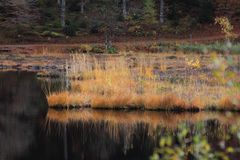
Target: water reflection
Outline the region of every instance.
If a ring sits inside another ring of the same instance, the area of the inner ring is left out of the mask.
[[[180,149],[184,152],[192,147],[191,142],[196,136],[203,135],[205,139],[200,139],[199,144],[206,139],[211,146],[214,152],[223,150],[221,146],[231,146],[235,149],[239,148],[239,144],[240,132],[232,132],[233,128],[239,128],[239,114],[235,113],[214,113],[210,112],[186,113],[177,114],[161,112],[139,111],[131,111],[127,112],[121,111],[108,111],[87,109],[77,110],[48,110],[46,97],[40,87],[41,85],[35,78],[34,74],[26,72],[11,72],[7,73],[0,73],[0,159],[7,160],[99,160],[119,160],[126,159],[135,160],[148,159],[153,153],[156,148],[163,149],[164,153],[169,147],[172,149],[180,144],[177,136],[183,132],[179,126],[183,123],[188,132],[184,138],[186,141]],[[159,142],[165,137],[172,137],[172,142],[171,146],[159,146]],[[239,151],[229,156],[231,159],[236,160],[240,157]],[[190,153],[185,159],[194,159]]]
[[[29,152],[32,144],[37,140],[36,133],[37,128],[40,122],[45,116],[48,108],[46,99],[39,86],[35,78],[34,74],[25,72],[20,73],[14,72],[7,73],[0,73],[0,159],[3,160],[19,159]]]
[[[203,133],[208,138],[209,143],[213,145],[213,149],[217,150],[222,139],[228,137],[231,126],[238,126],[239,116],[238,114],[224,113],[210,113],[202,112],[191,114],[193,113],[186,113],[178,114],[158,112],[138,112],[134,111],[130,112],[112,111],[103,111],[97,110],[85,109],[78,111],[63,111],[49,110],[46,121],[45,128],[48,135],[64,138],[64,128],[67,128],[68,140],[68,158],[71,159],[148,159],[153,152],[155,148],[159,146],[159,141],[162,137],[167,136],[177,137],[178,133],[180,132],[178,128],[180,124],[185,124],[187,129],[189,129],[189,136],[192,137]],[[236,135],[234,135],[233,140],[229,142],[234,145],[234,138],[236,141]]]

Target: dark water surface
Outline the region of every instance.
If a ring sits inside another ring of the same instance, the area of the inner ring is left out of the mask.
[[[184,123],[189,130],[188,139],[203,132],[207,139],[213,151],[225,151],[225,149],[221,149],[222,138],[232,134],[225,145],[230,145],[235,148],[239,147],[239,140],[237,136],[230,133],[230,128],[234,125],[238,126],[239,118],[239,114],[223,113],[185,113],[177,114],[157,112],[153,112],[133,111],[129,112],[117,111],[102,111],[87,109],[81,110],[59,111],[48,109],[47,100],[42,90],[38,81],[33,73],[23,72],[10,72],[6,73],[0,73],[0,160],[111,160],[130,159],[135,160],[148,159],[153,153],[155,148],[159,146],[159,140],[164,136],[169,136],[176,139],[180,124]],[[239,159],[240,154],[237,152],[229,156],[232,159]],[[185,159],[199,159],[188,154]],[[174,141],[177,146],[179,142]]]

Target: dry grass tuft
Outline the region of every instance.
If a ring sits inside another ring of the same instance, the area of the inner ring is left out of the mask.
[[[206,104],[204,103],[204,99],[202,99],[198,97],[196,98],[194,98],[191,103],[191,107],[194,108],[204,109],[205,106],[206,108]]]
[[[134,109],[141,108],[143,105],[143,101],[141,96],[130,95],[118,94],[119,95],[109,96],[111,97],[105,96],[94,96],[92,99],[91,103],[91,107],[96,109],[97,108],[115,109],[132,108],[136,108]]]
[[[69,96],[69,93],[67,92],[60,92],[58,93],[54,93],[48,96],[47,98],[49,106],[68,106],[68,100],[67,100]]]
[[[62,92],[54,93],[52,94],[47,97],[49,106],[54,107],[64,107],[75,106],[79,106],[81,107],[89,105],[88,102],[89,104],[88,96],[86,95],[81,94],[77,93],[72,93],[68,92],[64,91],[66,92]]]
[[[169,94],[167,95],[145,95],[146,99],[144,101],[144,105],[146,109],[163,109],[168,110],[178,108],[186,108],[186,103],[182,100],[181,100],[174,95],[173,94]]]
[[[232,99],[228,97],[225,97],[221,99],[220,100],[218,104],[218,107],[221,109],[226,109],[226,110],[230,109],[234,109],[235,107],[235,110],[237,106],[234,104]]]

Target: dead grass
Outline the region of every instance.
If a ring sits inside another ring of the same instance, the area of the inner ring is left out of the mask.
[[[182,100],[181,100],[174,95],[173,94],[163,95],[146,95],[145,93],[144,97],[146,97],[143,102],[146,109],[150,109],[152,110],[159,109],[163,109],[168,110],[178,108],[186,108],[186,103]]]
[[[194,98],[191,103],[190,105],[194,108],[205,109],[203,108],[207,106],[207,104],[204,104],[204,99],[200,99],[199,97],[195,98]]]
[[[202,66],[209,67],[211,70],[211,64],[209,64],[209,59],[200,61],[195,55],[194,60],[188,60],[191,56],[184,59],[184,56],[180,55],[180,58],[171,60],[155,55],[151,57],[139,54],[134,57],[129,59],[129,56],[112,56],[100,58],[88,55],[73,55],[71,61],[67,62],[67,66],[71,69],[67,69],[66,77],[69,78],[70,88],[67,92],[54,93],[48,96],[49,106],[84,106],[87,104],[93,108],[98,109],[102,108],[109,109],[136,109],[161,110],[184,109],[191,109],[196,108],[201,109],[205,109],[211,106],[218,106],[222,109],[236,108],[236,105],[233,105],[232,99],[223,97],[228,97],[230,92],[234,95],[239,95],[239,90],[220,83],[214,76],[209,73],[200,72]],[[70,79],[73,77],[81,79],[77,81]],[[169,71],[167,69],[173,70],[175,66],[175,72]]]
[[[70,95],[69,94],[68,92],[62,92],[60,93],[54,93],[48,96],[47,98],[49,106],[60,106],[58,105],[68,106],[69,102],[68,103],[68,98],[66,98]]]
[[[135,109],[143,107],[144,100],[142,96],[133,95],[129,95],[119,94],[118,95],[110,96],[111,97],[105,96],[94,96],[92,99],[91,107],[96,109],[98,108],[115,109],[125,109],[123,108],[130,109]]]
[[[47,98],[49,106],[58,107],[66,107],[68,108],[70,106],[81,106],[79,107],[87,106],[88,104],[88,96],[83,94],[75,93],[73,94],[66,91],[62,92],[54,93],[48,96]]]
[[[220,100],[218,105],[220,109],[234,109],[232,110],[236,109],[235,110],[239,109],[240,106],[236,105],[239,104],[240,104],[239,102],[235,102],[237,103],[235,105],[232,99],[233,98],[228,97],[225,97],[221,99]]]

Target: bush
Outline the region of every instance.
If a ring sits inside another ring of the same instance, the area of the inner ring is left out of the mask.
[[[88,21],[85,19],[81,20],[80,19],[79,26],[79,27],[84,29],[88,28]]]
[[[127,32],[132,35],[137,36],[143,36],[145,34],[144,30],[141,25],[136,24],[136,25],[129,26],[128,31]]]
[[[80,44],[80,48],[81,52],[88,53],[93,49],[92,46],[91,46],[87,44],[82,44],[81,46]]]
[[[50,7],[54,7],[56,5],[55,1],[51,0],[39,0],[37,1],[36,2],[37,6],[43,8]]]
[[[101,32],[102,24],[102,23],[98,21],[94,21],[91,23],[91,27],[90,32],[93,33],[97,33]]]
[[[55,28],[61,28],[61,24],[59,19],[58,19],[54,21],[53,20],[52,27]]]
[[[59,19],[58,14],[58,9],[54,8],[46,7],[48,8],[42,8],[41,7],[40,12],[43,18],[44,16],[44,19],[42,19],[43,23],[47,23],[45,22],[50,23],[48,22],[52,23],[50,22],[57,20],[55,19]]]
[[[93,46],[91,51],[89,52],[96,53],[104,53],[105,52],[105,48],[103,47],[97,46]]]
[[[64,29],[64,33],[69,36],[75,36],[76,34],[77,28],[77,24],[72,21],[70,21],[66,23],[66,27]]]
[[[118,51],[117,48],[113,47],[109,47],[107,50],[107,53],[111,54],[115,54],[119,52]]]

